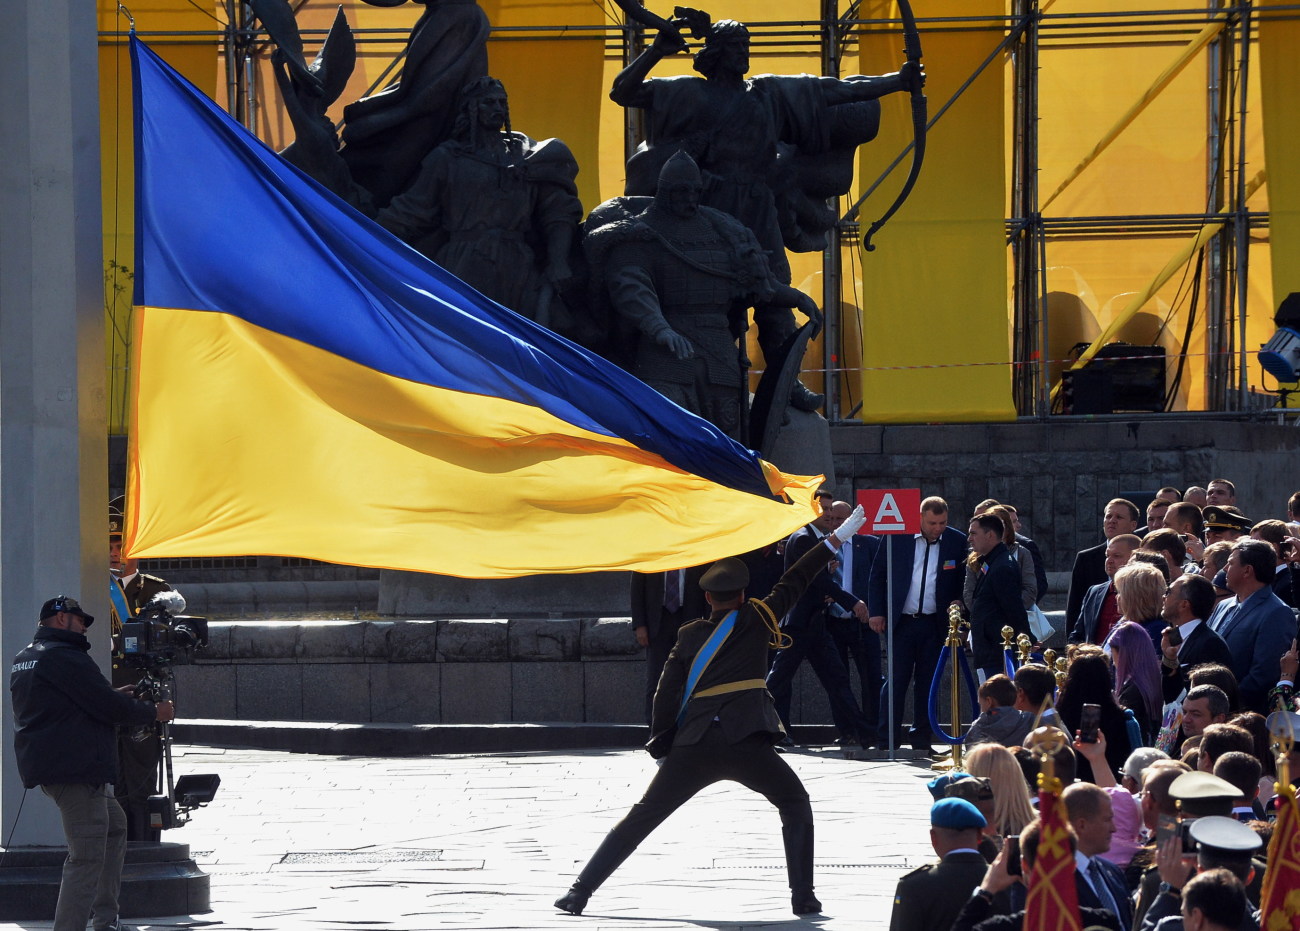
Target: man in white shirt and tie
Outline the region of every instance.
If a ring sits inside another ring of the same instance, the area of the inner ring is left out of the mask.
[[[930,752],[933,737],[928,719],[927,705],[928,691],[948,628],[947,607],[960,600],[965,575],[966,535],[948,525],[948,504],[940,497],[928,497],[921,502],[920,533],[913,535],[892,535],[880,546],[872,564],[867,596],[871,629],[884,635],[888,624],[893,624],[893,655],[880,701],[881,718],[888,719],[889,693],[893,688],[895,719],[895,743],[903,742],[902,723],[909,682],[913,685],[913,724],[908,736],[914,749]],[[889,601],[888,564],[892,552],[892,605]],[[888,742],[887,724],[882,730],[882,742]]]

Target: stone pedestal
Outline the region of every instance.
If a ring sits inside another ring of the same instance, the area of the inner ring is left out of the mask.
[[[121,918],[126,919],[210,913],[210,877],[197,868],[186,843],[130,843],[126,854],[119,905]],[[67,854],[66,847],[12,847],[6,849],[0,871],[0,921],[48,921],[54,916],[63,864]]]
[[[831,443],[830,425],[819,413],[800,411],[789,407],[787,411],[788,420],[782,427],[772,448],[764,457],[784,473],[794,475],[825,475],[827,485],[835,486],[835,466]]]

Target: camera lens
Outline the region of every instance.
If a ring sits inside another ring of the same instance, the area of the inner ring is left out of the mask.
[[[198,645],[200,639],[197,631],[189,625],[184,623],[177,623],[171,629],[173,645],[188,651]]]

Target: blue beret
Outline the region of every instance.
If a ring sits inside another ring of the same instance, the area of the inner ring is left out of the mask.
[[[927,787],[932,796],[936,800],[942,800],[945,796],[946,790],[949,785],[954,782],[965,779],[970,778],[969,774],[962,772],[949,772],[934,778],[927,783]]]
[[[986,827],[987,821],[975,805],[965,799],[953,798],[945,798],[935,803],[931,809],[931,823],[933,827],[955,830],[980,829]]]

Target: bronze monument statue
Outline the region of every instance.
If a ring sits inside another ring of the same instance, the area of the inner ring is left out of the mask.
[[[510,129],[507,95],[499,80],[482,76],[463,88],[451,138],[427,156],[414,182],[374,216],[379,223],[486,296],[550,328],[558,287],[572,278],[568,261],[583,213],[574,182],[579,167],[568,148],[556,138],[538,142]]]
[[[654,197],[627,197],[610,200],[593,211],[586,224],[584,242],[598,298],[607,298],[628,333],[631,372],[678,404],[710,421],[735,438],[743,440],[748,391],[744,353],[737,340],[746,327],[745,313],[755,302],[786,310],[795,306],[817,322],[821,314],[812,299],[775,278],[761,246],[749,229],[726,213],[700,204],[705,184],[696,162],[684,152],[677,152],[662,165]]]
[[[570,259],[582,214],[574,180],[579,169],[568,147],[555,138],[539,142],[511,130],[505,88],[486,74],[486,17],[472,0],[429,0],[411,35],[401,79],[381,92],[347,106],[342,134],[325,113],[341,92],[356,63],[355,44],[341,10],[315,62],[306,65],[296,23],[285,0],[255,0],[255,9],[277,45],[272,64],[297,139],[280,154],[447,270],[492,299],[551,328],[571,333],[580,326],[561,298],[560,285],[571,284]],[[365,0],[373,5],[396,6],[403,0]]]
[[[340,8],[334,24],[313,65],[304,62],[302,42],[289,0],[248,0],[276,46],[273,65],[297,139],[281,155],[360,208],[381,208],[413,182],[425,157],[452,134],[460,91],[470,82],[487,74],[486,40],[490,29],[486,16],[473,0],[423,0],[426,9],[415,24],[403,54],[404,62],[398,79],[377,93],[345,106],[341,140],[336,126],[324,113],[345,87],[356,63],[355,41]],[[396,7],[407,0],[363,0],[371,6]]]
[[[822,77],[807,75],[745,77],[749,67],[749,32],[743,24],[726,19],[708,26],[704,48],[696,54],[693,67],[704,77],[647,77],[659,60],[688,48],[679,30],[687,26],[698,35],[708,14],[679,7],[672,21],[664,23],[650,46],[616,77],[609,96],[618,104],[646,111],[647,140],[628,162],[626,194],[653,195],[660,167],[675,151],[685,151],[696,160],[704,176],[703,204],[734,216],[755,234],[777,279],[788,285],[792,277],[784,250],[813,251],[825,247],[825,233],[836,219],[823,203],[827,197],[847,192],[852,174],[852,159],[857,146],[874,138],[878,128],[880,96],[921,86],[924,69],[908,61],[897,73],[880,76]],[[760,346],[770,360],[796,328],[788,308],[761,303],[754,308]],[[791,404],[806,411],[819,407],[822,399],[798,383],[791,395]]]
[[[356,183],[368,191],[377,207],[384,206],[413,182],[426,156],[452,134],[460,91],[470,82],[488,74],[486,43],[490,27],[486,16],[474,0],[421,0],[426,8],[411,31],[399,79],[377,93],[349,104],[345,109],[342,154]],[[364,0],[372,6],[396,7],[406,0]]]

